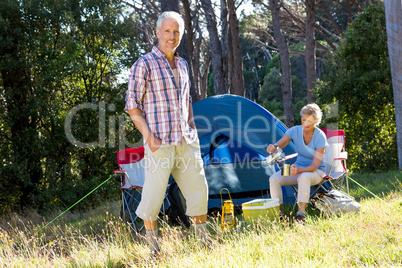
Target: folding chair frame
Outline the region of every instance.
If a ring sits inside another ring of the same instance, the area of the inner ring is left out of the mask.
[[[120,215],[122,219],[127,221],[136,233],[140,233],[144,229],[144,225],[142,220],[135,213],[133,207],[138,205],[141,200],[136,198],[134,193],[138,192],[141,196],[142,192],[142,187],[133,187],[128,189],[121,188],[122,193],[121,198],[122,202],[121,211],[121,215]],[[124,176],[128,176],[124,170],[118,170],[114,172],[116,179],[120,182],[123,187],[125,180]]]
[[[341,141],[342,146],[333,158],[329,171],[327,167],[327,175],[323,179],[324,182],[321,183],[321,186],[325,181],[329,181],[335,189],[333,181],[340,181],[340,185],[339,185],[338,189],[341,190],[343,185],[344,180],[346,177],[346,184],[347,192],[349,195],[349,190],[348,175],[347,177],[348,170],[346,165],[346,161],[349,154],[345,151],[345,135],[343,130],[337,130],[321,129],[326,135],[328,140],[334,137],[338,137]],[[339,166],[341,170],[334,170],[334,169],[339,169]]]
[[[144,172],[138,172],[138,166],[135,165],[143,159],[144,151],[143,147],[139,148],[128,148],[117,152],[117,159],[120,170],[114,171],[115,177],[121,183],[122,199],[122,203],[121,216],[123,220],[127,220],[132,228],[137,233],[143,232],[144,227],[143,220],[135,214],[135,209],[141,201],[142,189],[144,178]],[[160,212],[159,217],[163,218],[167,216],[167,209],[170,205],[170,202],[167,197],[168,191],[166,193]],[[128,164],[131,170],[130,175],[123,168],[123,164]],[[130,178],[134,176],[137,178]]]

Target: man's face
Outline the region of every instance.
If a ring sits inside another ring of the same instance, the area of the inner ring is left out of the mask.
[[[158,46],[160,50],[166,54],[174,52],[179,45],[181,40],[182,34],[179,28],[179,24],[175,19],[171,18],[167,18],[162,21],[160,29],[156,29],[156,33],[158,40]]]

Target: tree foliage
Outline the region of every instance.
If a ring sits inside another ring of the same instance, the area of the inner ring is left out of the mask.
[[[259,11],[249,15],[243,15],[239,25],[242,36],[242,53],[244,55],[244,74],[246,93],[247,98],[254,101],[258,101],[260,87],[264,82],[264,77],[266,73],[266,66],[273,57],[267,48],[267,44],[273,45],[273,39],[268,30],[268,25],[271,20],[269,12]]]
[[[123,7],[120,0],[63,0],[59,1],[45,0],[22,1],[18,0],[5,0],[0,7],[0,72],[1,76],[0,93],[0,133],[1,141],[0,158],[2,162],[0,169],[0,206],[2,211],[28,205],[36,208],[43,209],[70,205],[83,196],[108,177],[116,167],[115,152],[117,148],[116,126],[124,106],[124,93],[126,86],[119,81],[117,76],[137,55],[141,42],[133,42],[136,34],[135,20],[123,15]],[[85,204],[94,204],[104,199],[117,195],[118,191],[104,189],[97,191]],[[92,144],[92,146],[81,146],[71,141],[72,137],[84,144]],[[69,114],[71,116],[71,128],[64,127]],[[71,111],[80,105],[84,108],[71,115]],[[117,186],[115,182],[111,187],[115,190]]]
[[[284,116],[283,111],[283,104],[280,84],[281,80],[281,75],[279,71],[280,62],[278,58],[280,54],[276,54],[267,66],[266,70],[267,73],[264,78],[264,82],[260,90],[259,99],[264,107],[280,119],[283,120]],[[293,115],[295,124],[299,124],[301,122],[300,111],[303,106],[307,104],[306,87],[304,67],[305,65],[303,55],[291,55],[292,77],[292,90],[293,88],[292,101],[294,106]]]
[[[317,92],[320,103],[325,104],[336,102],[339,107],[339,115],[331,120],[336,120],[340,128],[345,130],[347,143],[346,148],[349,153],[349,159],[352,164],[350,168],[360,170],[378,170],[396,167],[397,159],[396,134],[391,77],[387,44],[384,7],[382,3],[370,6],[362,12],[348,28],[344,34],[341,45],[337,51],[334,60],[330,66],[328,71],[319,85]]]

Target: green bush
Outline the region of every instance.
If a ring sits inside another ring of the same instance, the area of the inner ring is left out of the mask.
[[[124,4],[119,0],[54,1],[50,0],[3,0],[0,6],[0,202],[0,214],[28,207],[41,211],[59,208],[67,208],[109,177],[117,167],[116,154],[122,137],[139,142],[138,131],[132,129],[134,124],[127,126],[133,131],[126,135],[125,128],[119,119],[129,118],[124,111],[124,95],[127,85],[121,82],[118,75],[130,66],[145,47],[139,34],[140,30],[134,17],[124,15],[127,11]],[[100,204],[106,200],[117,199],[119,195],[118,183],[113,181],[83,201],[77,208],[84,208]],[[71,127],[66,129],[67,115],[82,105],[93,108],[79,109],[71,119]],[[73,136],[81,142],[95,144],[89,147],[74,145],[69,136]],[[101,129],[104,129],[104,137],[100,137]]]
[[[378,3],[370,6],[360,14],[344,33],[341,45],[337,51],[333,60],[322,80],[317,85],[317,97],[321,106],[330,105],[334,103],[338,105],[339,112],[337,117],[331,119],[337,121],[338,127],[345,130],[346,140],[346,148],[349,153],[350,169],[369,171],[390,169],[397,166],[396,130],[390,67],[387,45],[384,4]]]

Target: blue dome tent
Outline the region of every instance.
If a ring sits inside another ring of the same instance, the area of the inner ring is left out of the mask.
[[[232,95],[219,95],[204,99],[193,104],[193,111],[199,137],[202,157],[209,188],[209,209],[221,208],[220,192],[222,188],[227,188],[230,192],[234,205],[239,208],[242,203],[258,198],[269,198],[269,178],[275,171],[275,167],[266,163],[267,154],[266,149],[269,144],[274,143],[281,138],[288,128],[268,111],[259,105],[243,97]],[[295,203],[294,191],[291,186],[282,187],[285,204]],[[284,150],[286,156],[295,153],[294,143],[290,143]],[[295,159],[286,161],[292,164]],[[229,198],[225,194],[224,199]],[[228,193],[223,190],[223,194]]]

